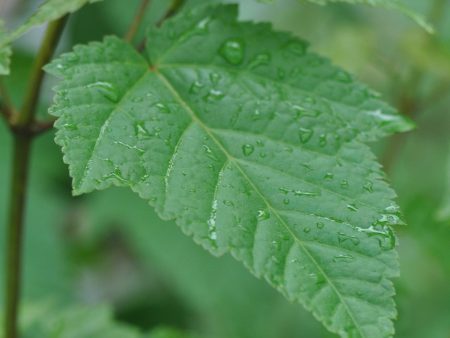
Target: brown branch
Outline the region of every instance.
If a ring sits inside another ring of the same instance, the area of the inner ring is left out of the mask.
[[[134,19],[131,24],[127,33],[126,34],[124,39],[129,42],[131,42],[135,36],[144,17],[145,12],[150,3],[150,0],[142,0],[140,5],[137,11],[136,12]]]
[[[34,121],[35,113],[44,75],[42,68],[50,59],[57,45],[68,16],[66,16],[49,24],[35,62],[32,73],[29,90],[25,97],[25,103],[22,110],[12,117],[12,127],[14,137],[13,166],[11,173],[11,184],[9,216],[7,225],[5,285],[4,338],[19,338],[18,322],[19,304],[21,287],[22,253],[27,185],[30,154],[33,137],[30,127]]]

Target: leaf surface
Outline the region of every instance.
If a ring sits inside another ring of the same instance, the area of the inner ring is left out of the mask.
[[[398,11],[409,17],[427,31],[427,32],[432,33],[434,30],[431,24],[420,14],[410,8],[401,1],[397,0],[298,0],[301,1],[309,1],[309,2],[321,5],[325,5],[329,3],[339,3],[360,4],[369,5],[375,7],[382,7],[384,8]],[[270,3],[274,2],[276,0],[260,0],[261,2]]]
[[[5,75],[9,74],[9,67],[11,52],[10,47],[10,43],[18,38],[35,26],[37,26],[57,19],[69,13],[73,13],[87,3],[91,3],[100,1],[102,0],[47,0],[40,5],[40,6],[33,15],[32,15],[20,26],[9,34],[0,34],[0,75]]]
[[[411,124],[378,99],[378,95],[356,81],[347,73],[315,54],[308,52],[306,43],[285,33],[273,32],[268,24],[238,23],[236,6],[199,7],[166,22],[161,29],[150,30],[145,54],[141,55],[120,39],[113,37],[84,46],[78,46],[47,67],[48,72],[64,79],[58,87],[51,113],[58,117],[56,142],[63,148],[65,162],[69,164],[75,195],[115,185],[129,187],[149,202],[163,219],[175,219],[178,225],[198,243],[216,255],[229,252],[257,276],[264,278],[290,300],[302,303],[330,330],[344,337],[379,338],[393,336],[392,320],[396,315],[391,278],[398,274],[394,234],[390,226],[400,223],[394,193],[384,181],[385,177],[369,147],[363,143],[397,132],[410,129]]]

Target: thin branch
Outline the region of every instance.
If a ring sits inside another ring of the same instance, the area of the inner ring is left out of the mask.
[[[32,73],[29,90],[25,97],[25,103],[22,110],[13,116],[12,127],[14,137],[13,164],[11,175],[11,184],[9,216],[7,227],[5,278],[5,300],[4,338],[19,338],[18,321],[18,315],[21,285],[22,253],[24,226],[26,195],[31,147],[34,135],[30,129],[33,123],[44,74],[42,68],[50,59],[55,49],[67,18],[67,16],[49,24],[35,62]]]
[[[146,10],[150,3],[150,0],[142,0],[140,5],[138,9],[126,35],[125,38],[126,41],[131,42],[135,36],[144,17],[145,13]]]
[[[17,121],[14,121],[17,127],[21,128],[29,125],[33,122],[42,85],[44,76],[44,72],[43,69],[44,65],[48,63],[54,52],[68,17],[67,15],[49,24],[46,31],[42,44],[40,48],[33,67],[29,88],[24,100],[24,105],[17,117]]]
[[[13,160],[11,184],[9,216],[6,245],[6,282],[5,287],[6,295],[4,330],[4,337],[13,338],[18,338],[18,313],[21,283],[23,233],[24,231],[23,227],[28,173],[28,166],[30,157],[31,137],[25,134],[16,135],[14,141]]]
[[[0,102],[0,114],[4,119],[7,125],[9,126],[10,124],[12,114],[8,107],[3,103],[5,102]]]
[[[36,136],[46,132],[47,131],[53,128],[53,126],[56,121],[56,119],[52,119],[54,120],[47,121],[43,121],[39,122],[37,121],[32,125],[31,126],[31,132]]]
[[[2,81],[0,81],[0,113],[4,118],[7,124],[10,125],[12,116],[13,115],[15,110],[13,106],[8,92]]]

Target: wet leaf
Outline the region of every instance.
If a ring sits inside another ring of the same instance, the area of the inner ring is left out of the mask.
[[[71,13],[76,11],[88,2],[97,2],[102,0],[45,0],[40,6],[23,24],[9,34],[0,34],[0,75],[5,75],[9,74],[9,67],[11,52],[10,47],[10,43],[18,38],[35,26],[37,26],[57,19],[68,13]]]
[[[76,48],[50,64],[47,71],[63,79],[59,86],[51,113],[58,117],[56,142],[63,148],[65,162],[69,164],[75,195],[115,185],[129,187],[152,205],[163,219],[174,219],[186,234],[215,255],[230,253],[257,276],[265,279],[289,299],[303,304],[331,331],[346,337],[376,338],[391,337],[394,331],[392,321],[396,314],[391,278],[398,274],[395,236],[391,227],[401,223],[394,193],[384,180],[385,176],[366,142],[397,132],[411,129],[411,124],[378,98],[376,94],[325,59],[307,51],[307,43],[284,33],[273,32],[268,24],[238,23],[236,6],[199,7],[166,22],[162,28],[149,30],[147,51],[141,56],[132,46],[114,37]]]

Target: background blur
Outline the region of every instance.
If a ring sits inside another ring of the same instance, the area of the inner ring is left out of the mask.
[[[298,305],[289,303],[263,281],[256,279],[231,257],[214,258],[181,233],[174,223],[160,221],[149,206],[128,190],[113,189],[75,198],[71,196],[70,180],[59,149],[53,142],[53,132],[37,139],[34,146],[26,229],[24,288],[25,321],[62,308],[86,304],[107,304],[118,321],[146,330],[159,326],[168,326],[196,332],[200,336],[214,338],[318,338],[337,337],[326,332],[315,319]],[[396,191],[408,226],[397,228],[402,275],[395,281],[399,314],[396,326],[398,338],[450,338],[450,0],[404,0],[413,8],[424,14],[435,26],[437,33],[431,36],[410,20],[398,13],[362,6],[336,4],[324,7],[299,3],[295,0],[279,0],[274,4],[262,4],[254,0],[241,0],[241,18],[261,21],[271,21],[277,30],[289,30],[310,42],[312,49],[328,57],[383,94],[384,98],[417,123],[417,129],[373,145]],[[68,50],[71,45],[100,39],[107,34],[124,35],[138,5],[139,0],[107,0],[86,7],[71,17],[58,53]],[[33,57],[43,31],[42,27],[33,30],[16,43],[11,77],[4,79],[16,104],[22,102]],[[4,124],[0,123],[0,260],[4,260],[4,238],[10,170],[11,141]],[[38,1],[0,0],[0,16],[10,28],[17,26],[38,5]],[[168,1],[153,1],[146,18],[147,23],[154,22],[164,11]],[[53,80],[48,80],[40,113],[44,117],[52,97]],[[205,1],[188,1],[188,6]]]

